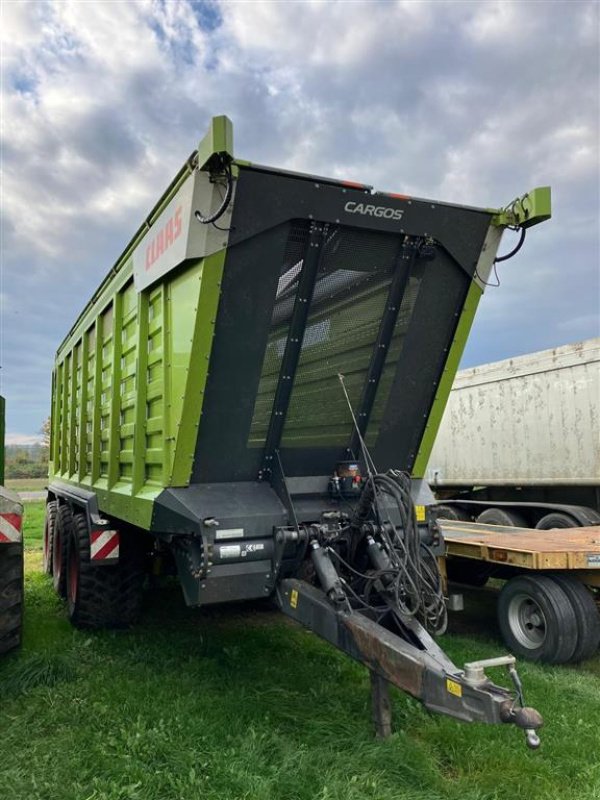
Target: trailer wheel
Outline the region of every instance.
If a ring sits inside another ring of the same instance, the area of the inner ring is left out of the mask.
[[[591,658],[596,652],[600,643],[600,615],[592,594],[579,580],[567,575],[552,575],[551,579],[560,586],[569,599],[574,610],[577,622],[577,644],[570,661],[577,663]]]
[[[131,536],[121,533],[121,554],[119,564],[104,566],[92,565],[90,558],[90,539],[88,523],[84,515],[79,514],[74,517],[69,544],[67,575],[67,600],[69,621],[78,628],[126,627],[138,620],[141,609],[144,576],[143,565]]]
[[[536,525],[536,529],[545,530],[570,528],[579,527],[579,523],[572,517],[566,514],[558,512],[551,512],[540,519]]]
[[[19,646],[21,642],[23,611],[23,586],[24,582],[23,567],[23,548],[22,543],[8,543],[0,545],[0,655],[5,653]]]
[[[52,556],[54,535],[56,524],[56,520],[58,508],[58,503],[55,501],[49,501],[46,506],[43,546],[43,572],[48,575],[52,574]]]
[[[526,519],[519,512],[505,510],[500,508],[488,508],[477,517],[476,522],[485,524],[506,526],[509,527],[528,527]]]
[[[571,659],[576,649],[578,636],[576,615],[572,604],[560,585],[549,577],[542,575],[516,577],[508,581],[500,592],[497,607],[498,620],[503,639],[510,650],[516,655],[529,660],[550,663],[565,663]]]
[[[52,558],[52,564],[53,584],[56,592],[62,597],[66,596],[67,551],[73,520],[71,510],[69,506],[63,504],[58,507],[53,535]]]
[[[463,521],[468,521],[470,518],[466,512],[460,508],[455,506],[442,505],[435,505],[430,507],[430,514],[432,519],[445,519]]]

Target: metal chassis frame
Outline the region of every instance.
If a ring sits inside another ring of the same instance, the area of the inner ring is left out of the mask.
[[[387,630],[360,613],[335,608],[321,590],[301,580],[290,578],[279,581],[276,593],[277,604],[283,613],[305,626],[346,654],[368,667],[371,672],[421,701],[429,710],[451,716],[466,722],[483,722],[491,724],[514,721],[508,717],[508,708],[511,703],[508,693],[486,679],[477,686],[468,683],[463,672],[455,667],[442,653],[443,661],[434,658],[427,649],[421,649]],[[433,651],[439,649],[432,639]]]

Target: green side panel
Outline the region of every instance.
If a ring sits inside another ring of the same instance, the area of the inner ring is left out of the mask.
[[[178,310],[172,321],[172,345],[171,396],[172,418],[178,422],[167,485],[174,486],[188,486],[190,479],[208,371],[226,252],[225,248],[199,262],[189,273],[190,277],[184,285],[174,281],[171,288],[173,307]]]
[[[184,486],[189,484],[213,338],[226,249],[174,272],[146,291],[137,293],[131,278],[123,285],[118,279],[103,311],[86,330],[79,330],[62,349],[55,371],[52,430],[55,457],[50,467],[50,477],[96,491],[102,511],[146,528],[150,524],[153,500],[167,485]]]
[[[5,401],[4,397],[0,396],[0,486],[4,483],[5,447]]]
[[[423,478],[448,399],[471,328],[482,293],[479,287],[474,281],[470,287],[458,324],[433,404],[430,412],[412,472],[414,478]]]

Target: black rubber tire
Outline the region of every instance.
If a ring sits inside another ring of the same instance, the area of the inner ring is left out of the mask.
[[[4,543],[0,545],[0,655],[8,652],[20,646],[22,634],[23,612],[23,588],[24,584],[23,563],[23,546],[21,541],[16,543]]]
[[[58,509],[58,503],[55,501],[49,501],[46,505],[43,546],[43,572],[48,575],[52,575],[52,553],[56,520]]]
[[[550,577],[543,575],[521,575],[508,581],[500,592],[497,607],[498,622],[504,641],[511,652],[524,659],[554,664],[566,663],[572,658],[578,642],[577,621],[575,611],[569,598],[562,588]],[[536,619],[542,619],[538,631]]]
[[[464,584],[476,587],[483,587],[487,582],[490,576],[491,568],[485,563],[468,559],[449,557],[446,561],[446,569],[448,580],[452,582]],[[459,507],[441,504],[430,507],[429,513],[433,519],[445,519],[461,521],[470,521],[470,515]]]
[[[523,515],[515,511],[498,508],[488,508],[478,515],[476,522],[484,524],[519,527],[528,527],[528,523]]]
[[[468,521],[470,518],[468,514],[460,508],[455,506],[450,506],[442,504],[437,504],[429,507],[430,518],[435,519],[444,519],[464,521]]]
[[[558,584],[568,597],[574,609],[577,622],[577,631],[578,635],[576,648],[569,661],[576,663],[589,659],[594,656],[600,644],[600,613],[591,592],[579,581],[571,576],[554,574],[550,576],[553,581]]]
[[[64,598],[66,595],[66,571],[68,552],[67,554],[72,525],[72,515],[70,507],[62,503],[58,508],[56,518],[56,522],[53,537],[52,562],[53,585],[55,590],[59,596]]]
[[[74,516],[69,545],[66,588],[69,621],[76,627],[87,629],[126,627],[135,623],[140,616],[143,597],[144,570],[143,556],[136,536],[128,531],[120,531],[120,555],[118,564],[103,566],[93,565],[90,560],[90,540],[88,524],[84,515],[78,514]]]
[[[566,514],[559,512],[551,512],[540,519],[536,525],[536,529],[544,530],[561,529],[579,527],[579,523],[572,517]]]

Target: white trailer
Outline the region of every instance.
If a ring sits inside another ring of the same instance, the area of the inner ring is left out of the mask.
[[[439,498],[460,500],[462,509],[470,512],[470,519],[485,514],[480,521],[545,529],[600,524],[600,341],[600,337],[573,344],[464,370],[457,374],[429,462],[427,479]]]
[[[508,648],[521,657],[555,663],[584,660],[594,655],[600,640],[600,527],[600,451],[600,337],[582,342],[469,369],[458,372],[428,465],[427,477],[440,502],[435,512],[446,541],[448,578],[453,581],[482,587],[490,577],[506,579],[497,603],[499,627]]]

